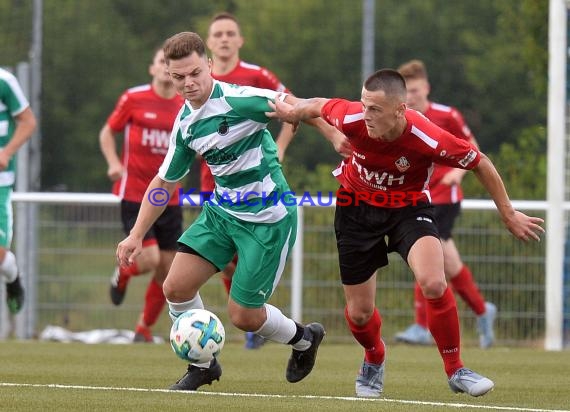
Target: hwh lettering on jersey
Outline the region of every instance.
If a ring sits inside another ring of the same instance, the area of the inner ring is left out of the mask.
[[[401,175],[397,177],[387,172],[383,172],[381,175],[378,171],[371,171],[357,162],[353,156],[352,163],[357,169],[361,179],[365,181],[370,185],[378,189],[385,190],[387,189],[387,186],[393,186],[397,184],[401,185],[404,184],[405,175]]]
[[[152,148],[163,148],[167,149],[169,145],[169,139],[170,135],[167,131],[156,129],[151,129],[143,128],[142,133],[142,146],[149,146]]]

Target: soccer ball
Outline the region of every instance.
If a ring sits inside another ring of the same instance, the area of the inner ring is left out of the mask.
[[[223,325],[217,316],[208,310],[200,309],[192,309],[185,312],[178,317],[173,324],[170,333],[170,343],[173,350],[178,357],[188,362],[195,363],[205,363],[210,361],[220,353],[223,347],[225,340],[225,331]]]

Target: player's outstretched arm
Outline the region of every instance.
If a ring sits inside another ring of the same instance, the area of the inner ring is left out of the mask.
[[[514,236],[524,241],[533,240],[540,241],[540,234],[544,232],[544,228],[540,225],[545,222],[542,218],[528,216],[521,212],[515,210],[512,205],[507,193],[503,182],[493,163],[482,153],[480,163],[472,170],[491,196],[495,203],[505,225]]]
[[[116,255],[119,265],[127,266],[133,263],[135,259],[142,251],[142,241],[145,235],[165,209],[172,194],[176,187],[176,182],[167,182],[163,180],[157,174],[153,179],[148,186],[142,201],[136,222],[130,232],[129,236],[119,243],[116,251]]]
[[[345,157],[349,156],[352,152],[352,148],[345,135],[341,133],[338,129],[330,125],[320,118],[322,108],[329,99],[321,98],[301,99],[290,95],[278,94],[275,103],[268,101],[269,105],[274,111],[265,113],[268,117],[273,118],[296,125],[301,121],[303,121],[318,129],[321,134],[330,142],[338,153]]]
[[[349,141],[347,137],[340,131],[335,127],[326,122],[321,118],[320,118],[306,120],[305,122],[318,129],[321,134],[332,144],[334,148],[341,156],[346,157],[350,156],[352,153],[352,146]]]
[[[99,142],[101,151],[107,162],[108,166],[107,175],[111,181],[115,181],[121,178],[124,170],[121,160],[117,152],[115,135],[108,124],[105,124],[101,130],[99,136]]]
[[[306,120],[320,117],[322,107],[324,106],[329,99],[321,98],[300,99],[290,95],[282,94],[278,94],[274,102],[268,101],[269,105],[273,111],[264,113],[269,117],[293,124]]]

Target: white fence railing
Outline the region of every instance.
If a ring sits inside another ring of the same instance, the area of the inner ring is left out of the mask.
[[[122,236],[118,214],[118,198],[110,194],[74,193],[17,193],[13,195],[16,222],[14,246],[22,272],[26,275],[27,304],[14,323],[16,335],[23,338],[35,337],[41,328],[53,322],[76,329],[87,327],[130,327],[142,303],[142,285],[134,286],[132,301],[120,309],[113,308],[108,302],[107,291],[116,242]],[[455,238],[465,259],[473,269],[484,293],[499,303],[500,340],[505,343],[542,344],[550,324],[563,340],[564,317],[562,261],[559,283],[546,284],[544,245],[523,244],[513,239],[501,225],[492,201],[467,199],[463,203],[463,214],[456,228]],[[306,317],[324,319],[329,325],[329,338],[347,339],[342,315],[343,301],[337,274],[332,218],[333,208],[301,207],[299,211],[299,233],[286,274],[275,298],[298,321]],[[393,333],[411,321],[412,280],[405,265],[396,260],[379,277],[379,306],[387,320],[383,325],[384,333]],[[543,216],[548,209],[547,203],[542,201],[514,201],[514,207]],[[224,297],[219,286],[210,286],[208,300],[224,312]],[[10,324],[4,307],[0,312],[0,337],[9,333]],[[545,319],[545,302],[557,302],[554,319]],[[465,332],[474,321],[469,312],[460,304]],[[519,273],[517,278],[505,280],[512,273]],[[561,231],[566,229],[564,223],[560,222]],[[97,290],[93,297],[87,292]],[[570,204],[565,204],[565,210],[570,210]],[[108,311],[115,311],[113,316],[108,316]]]

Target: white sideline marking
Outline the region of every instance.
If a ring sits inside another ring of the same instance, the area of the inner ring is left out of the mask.
[[[96,390],[105,391],[149,392],[153,393],[171,393],[194,396],[198,395],[217,396],[226,397],[224,396],[251,398],[275,398],[308,399],[337,400],[360,402],[376,402],[436,406],[454,408],[466,408],[510,411],[533,412],[570,412],[570,410],[546,409],[524,408],[512,406],[501,406],[483,405],[460,403],[435,402],[423,401],[403,400],[384,398],[366,398],[318,395],[290,395],[268,394],[244,393],[207,392],[187,391],[180,391],[165,389],[157,389],[118,387],[89,386],[75,385],[51,384],[38,384],[18,383],[0,382],[0,387],[37,387],[63,389]]]

